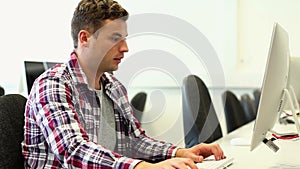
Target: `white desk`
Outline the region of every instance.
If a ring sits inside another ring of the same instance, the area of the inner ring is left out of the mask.
[[[233,138],[242,137],[251,139],[254,121],[248,124],[247,124],[216,141],[216,143],[219,143],[227,156],[233,156],[235,160],[233,164],[228,168],[233,169],[276,169],[287,168],[291,169],[300,168],[300,141],[290,141],[276,140],[275,142],[280,148],[276,153],[271,150],[268,146],[262,143],[257,148],[250,152],[250,146],[235,146],[230,144],[230,140]]]

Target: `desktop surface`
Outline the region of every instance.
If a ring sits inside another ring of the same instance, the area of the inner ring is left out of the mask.
[[[232,169],[251,169],[255,168],[259,169],[280,168],[300,168],[299,154],[300,152],[300,140],[295,141],[287,140],[288,141],[280,140],[276,140],[275,142],[280,148],[276,153],[271,150],[267,145],[261,144],[254,150],[250,152],[250,146],[244,146],[232,145],[231,142],[232,139],[239,138],[251,139],[254,123],[254,121],[247,124],[216,141],[215,143],[219,143],[226,155],[234,158],[234,163],[227,168]],[[275,126],[279,128],[281,126]],[[293,125],[291,128],[295,128]],[[285,125],[281,127],[286,127]]]

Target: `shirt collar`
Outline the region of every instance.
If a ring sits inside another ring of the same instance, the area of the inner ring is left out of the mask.
[[[86,76],[78,61],[77,56],[74,50],[73,52],[72,52],[70,57],[71,57],[68,63],[68,66],[71,71],[70,72],[71,75],[73,79],[76,84],[78,83],[79,84],[81,83],[88,84],[88,81]]]
[[[74,50],[71,54],[70,59],[68,63],[68,66],[71,71],[70,72],[71,75],[74,80],[74,82],[77,86],[79,84],[82,85],[87,85],[88,83],[87,77],[84,72],[79,63],[76,52]],[[113,79],[109,74],[110,73],[104,73],[101,78],[101,80],[103,84],[104,87],[105,85],[105,89],[106,89],[112,86],[114,80]]]

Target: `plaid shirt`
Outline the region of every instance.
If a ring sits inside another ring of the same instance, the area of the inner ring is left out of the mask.
[[[65,64],[59,64],[43,73],[35,82],[33,86],[26,105],[25,120],[25,137],[22,146],[25,163],[26,168],[115,168],[123,169],[132,168],[141,160],[143,160],[155,162],[170,158],[175,154],[177,147],[171,144],[155,140],[149,137],[145,134],[137,120],[132,115],[133,111],[129,103],[125,87],[116,79],[111,74],[105,73],[101,80],[105,86],[104,91],[113,102],[115,116],[117,145],[114,151],[109,150],[97,143],[97,136],[100,130],[99,125],[101,113],[100,102],[94,90],[87,85],[87,79],[77,60],[76,54],[72,52],[70,61]]]

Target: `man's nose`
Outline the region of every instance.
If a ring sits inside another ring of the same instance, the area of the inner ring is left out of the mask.
[[[128,52],[129,51],[128,46],[126,40],[122,40],[121,42],[120,51],[123,52]]]

